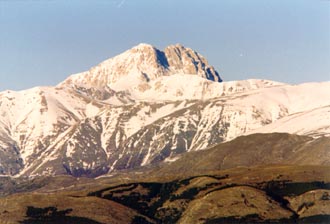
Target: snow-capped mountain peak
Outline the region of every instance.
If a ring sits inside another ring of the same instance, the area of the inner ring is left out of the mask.
[[[219,75],[216,71],[213,66],[209,65],[206,59],[196,52],[179,44],[173,45],[166,47],[164,51],[159,50],[151,45],[142,43],[132,48],[115,57],[109,59],[92,68],[88,71],[71,76],[59,85],[81,86],[93,88],[103,88],[108,87],[113,90],[118,91],[122,91],[141,84],[142,83],[146,83],[159,77],[172,75],[175,74],[190,74],[197,75],[210,80],[220,82],[222,81]]]

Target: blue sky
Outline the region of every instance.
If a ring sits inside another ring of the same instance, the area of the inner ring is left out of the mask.
[[[330,81],[330,1],[326,0],[178,0],[40,0],[0,0],[0,90],[8,89],[19,90],[41,85],[55,85],[71,74],[84,71],[104,60],[114,56],[142,42],[151,44],[161,49],[170,44],[180,43],[201,53],[218,70],[225,81],[253,78],[260,78],[292,83],[292,84],[315,81]]]

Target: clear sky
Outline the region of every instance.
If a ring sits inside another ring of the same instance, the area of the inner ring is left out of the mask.
[[[0,90],[10,89],[19,90],[40,85],[55,85],[71,74],[81,72],[142,42],[151,44],[161,49],[170,44],[180,43],[201,53],[218,70],[225,81],[252,78],[268,79],[296,84],[313,81],[330,81],[330,0],[157,0],[16,0],[0,0]]]

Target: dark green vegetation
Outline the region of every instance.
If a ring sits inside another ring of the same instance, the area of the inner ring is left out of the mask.
[[[230,142],[224,143],[204,151],[188,153],[173,163],[163,164],[138,170],[115,173],[111,176],[96,179],[78,178],[67,176],[45,177],[37,177],[33,179],[18,179],[2,178],[0,187],[3,196],[0,200],[0,223],[140,223],[275,223],[330,223],[330,168],[326,150],[330,147],[327,143],[328,138],[321,138],[311,143],[312,138],[283,134],[269,134],[242,137]],[[322,160],[321,165],[302,161],[312,161],[314,157],[318,161]],[[308,156],[307,150],[321,154]]]
[[[36,208],[32,206],[28,206],[26,213],[27,219],[24,220],[19,223],[26,224],[31,224],[56,223],[67,224],[71,223],[90,224],[100,224],[100,223],[87,218],[78,217],[72,216],[68,216],[66,215],[72,211],[72,209],[68,209],[61,211],[57,211],[57,208],[53,207],[41,208]]]
[[[293,223],[297,224],[316,224],[314,223],[321,224],[328,224],[330,220],[330,215],[321,215],[313,216],[305,218],[298,219],[294,218],[285,219],[273,220],[263,220],[259,215],[255,214],[251,215],[250,215],[243,217],[227,217],[223,218],[209,219],[205,220],[205,224],[214,224],[225,223],[246,224],[248,223],[261,224],[282,223],[293,224]]]
[[[297,211],[290,205],[290,199],[286,197],[294,197],[312,191],[317,190],[327,195],[330,190],[330,183],[326,184],[322,181],[304,182],[297,182],[293,180],[284,180],[257,182],[250,181],[239,183],[232,183],[230,180],[230,174],[224,176],[216,175],[196,176],[164,183],[150,182],[144,182],[129,184],[124,184],[102,189],[88,194],[90,196],[94,196],[117,202],[130,207],[142,214],[154,220],[158,223],[190,223],[195,222],[197,217],[201,223],[231,223],[236,222],[247,223],[245,222],[259,223],[282,222],[282,221],[294,223],[298,222],[305,223],[306,220],[312,222],[330,220],[328,215],[322,215],[310,216],[301,218],[299,213],[302,207],[308,204],[308,206],[327,206],[330,211],[330,201],[324,201],[322,197],[316,199],[324,202],[305,202],[299,207]],[[211,205],[206,211],[215,209],[221,218],[210,218],[207,212],[198,213],[202,207],[207,206],[209,195],[212,195],[211,200],[214,200]],[[246,212],[246,215],[241,217],[239,213],[234,216],[230,216],[230,210],[221,214],[221,208],[227,204],[237,206],[242,213]],[[299,170],[308,175],[307,167],[300,167]],[[262,176],[265,169],[259,168],[255,170]],[[292,169],[296,171],[294,167],[285,167],[288,171]],[[222,194],[232,195],[227,199]],[[215,208],[214,201],[219,200]],[[280,168],[274,167],[275,170]],[[293,191],[297,188],[297,192]]]

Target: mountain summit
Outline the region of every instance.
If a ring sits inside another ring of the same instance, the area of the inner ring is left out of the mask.
[[[167,46],[164,51],[159,50],[151,45],[142,43],[126,51],[119,55],[105,61],[85,72],[73,75],[60,84],[91,88],[103,88],[107,87],[115,91],[120,91],[129,89],[130,87],[151,81],[163,76],[169,76],[175,74],[187,74],[196,75],[217,82],[222,82],[222,80],[218,73],[213,66],[209,65],[206,59],[201,55],[195,51],[179,44]]]

